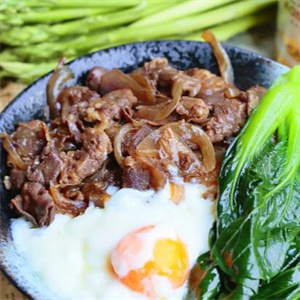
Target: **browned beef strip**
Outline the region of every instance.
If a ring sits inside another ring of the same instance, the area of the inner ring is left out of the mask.
[[[207,118],[209,114],[209,108],[207,104],[201,99],[197,98],[193,98],[184,96],[180,101],[180,102],[176,108],[176,112],[180,115],[182,116],[182,118],[188,121],[191,121],[202,124]]]
[[[244,124],[246,119],[246,104],[238,100],[234,99],[226,99],[223,101],[219,101],[213,105],[212,117],[206,122],[202,124],[203,127],[210,138],[212,142],[218,142],[223,140],[233,135],[236,135]]]
[[[48,186],[52,182],[53,184],[56,183],[59,175],[64,166],[64,164],[60,158],[57,151],[50,141],[44,148],[42,153],[40,157],[36,157],[36,159],[32,165],[28,168],[27,173],[27,177],[29,181],[38,182],[44,185]]]
[[[166,175],[160,168],[156,163],[157,162],[150,159],[144,158],[136,156],[135,158],[128,156],[124,160],[125,166],[123,169],[123,187],[136,189],[141,190],[153,189],[157,190],[161,188],[165,185],[166,181]]]
[[[70,151],[66,153],[60,151],[59,157],[63,162],[65,166],[61,171],[60,182],[62,184],[78,184],[85,178],[93,174],[101,167],[103,163],[106,159],[108,154],[112,152],[112,146],[108,136],[103,132],[99,132],[92,128],[87,128],[82,136],[83,145],[82,146],[82,150]]]
[[[103,75],[108,71],[103,68],[98,66],[96,66],[89,71],[86,81],[86,86],[90,88],[93,91],[97,91],[95,92],[100,93],[101,90],[100,89],[101,79]]]
[[[247,108],[247,114],[250,115],[253,110],[253,108],[254,110],[265,93],[266,93],[267,89],[258,85],[255,85],[251,87],[246,91],[247,98],[246,96]]]
[[[169,67],[167,67],[162,70],[159,74],[158,86],[163,87],[168,87],[172,86],[175,81],[179,81],[182,83],[182,87],[184,94],[186,94],[191,97],[195,97],[199,92],[201,88],[201,83],[199,79],[195,77],[190,76],[183,72],[173,68]]]
[[[57,98],[57,102],[60,106],[60,110],[61,116],[63,120],[70,114],[71,114],[80,119],[83,119],[86,115],[86,110],[90,102],[96,99],[100,98],[100,95],[86,87],[80,86],[74,86],[63,89],[59,94]]]
[[[17,191],[21,190],[22,187],[26,180],[26,171],[18,169],[19,168],[12,168],[10,174],[10,178],[9,178],[11,185],[11,189]]]
[[[35,120],[25,123],[19,123],[19,124],[15,132],[11,136],[12,141],[18,153],[24,162],[30,164],[33,159],[35,159],[36,155],[39,155],[47,142],[48,130],[45,123],[39,120]]]
[[[68,151],[75,150],[78,148],[76,144],[78,140],[78,139],[77,132],[75,137],[74,135],[74,131],[72,132],[71,133],[70,128],[71,124],[68,123],[68,120],[65,122],[62,121],[62,119],[55,119],[51,124],[51,128],[50,135],[51,139],[54,143],[55,148],[59,151]],[[78,130],[78,125],[77,128]]]
[[[139,190],[146,190],[150,188],[151,188],[150,183],[150,176],[151,176],[148,170],[144,169],[142,166],[138,165],[134,165],[132,166],[126,166],[123,170],[123,187],[128,188],[133,188]]]
[[[82,137],[83,142],[82,149],[86,151],[91,157],[100,161],[101,161],[101,166],[107,157],[107,155],[113,151],[112,145],[109,138],[106,133],[102,132],[100,132],[92,128],[87,128],[84,133]]]
[[[198,95],[201,98],[202,95],[206,95],[208,96],[216,93],[221,91],[224,92],[226,85],[224,81],[221,77],[214,74],[209,71],[204,69],[193,68],[186,71],[186,73],[190,76],[199,80],[201,84],[201,89]]]
[[[101,168],[97,170],[94,174],[88,177],[84,180],[84,183],[100,183],[106,187],[111,186],[109,185],[116,186],[121,186],[122,180],[122,171],[120,167],[113,157],[109,157],[104,163]]]
[[[137,99],[129,89],[121,89],[123,90],[119,90],[113,91],[107,94],[102,98],[97,101],[92,107],[98,112],[103,112],[108,119],[111,120],[121,120],[123,115],[122,110],[126,107],[130,108],[136,104],[137,103]]]
[[[22,194],[17,196],[11,200],[11,205],[17,210],[20,215],[24,217],[35,225],[39,226],[43,226],[48,225],[53,221],[55,210],[54,202],[50,194],[42,184],[34,182],[26,182],[23,187]]]
[[[156,85],[161,71],[168,66],[168,60],[165,58],[156,58],[149,62],[146,62],[143,67],[137,69],[132,72],[133,73],[146,76],[150,81],[154,88],[156,89]]]

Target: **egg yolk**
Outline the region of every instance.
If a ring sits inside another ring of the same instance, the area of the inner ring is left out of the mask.
[[[152,259],[146,261],[142,267],[134,269],[130,269],[126,275],[119,274],[115,267],[114,270],[121,281],[124,284],[132,290],[143,294],[150,297],[155,295],[153,284],[153,277],[158,275],[168,279],[173,289],[178,288],[183,285],[188,275],[189,267],[188,256],[184,244],[178,239],[175,240],[170,238],[159,238],[153,242],[153,252]],[[114,260],[118,260],[118,262],[124,260],[133,258],[141,252],[145,246],[143,239],[137,238],[137,235],[142,235],[152,230],[155,226],[147,226],[131,233],[123,238],[116,247],[112,260],[112,264],[114,267]],[[126,260],[126,266],[130,265]]]

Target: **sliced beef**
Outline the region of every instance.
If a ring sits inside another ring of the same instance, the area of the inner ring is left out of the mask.
[[[247,114],[250,115],[253,110],[254,110],[265,93],[266,93],[267,89],[258,85],[255,85],[251,87],[246,91],[247,97],[246,96],[247,108]]]
[[[108,136],[103,132],[98,132],[92,128],[87,128],[85,132],[82,136],[83,141],[82,150],[70,151],[66,153],[62,152],[58,155],[64,164],[65,167],[61,170],[60,177],[60,184],[78,184],[85,178],[93,174],[101,167],[103,163],[106,159],[108,154],[112,152],[112,146]]]
[[[84,180],[84,183],[101,183],[103,187],[104,191],[106,187],[111,186],[120,186],[122,182],[122,171],[120,167],[117,162],[113,158],[109,157],[104,163],[101,168],[97,170],[94,174],[88,177]]]
[[[89,71],[86,81],[86,86],[90,88],[93,91],[97,91],[95,92],[99,93],[101,92],[100,88],[101,80],[102,76],[108,71],[103,68],[98,66],[96,66]]]
[[[168,60],[165,58],[156,58],[149,62],[146,62],[142,68],[139,68],[134,71],[133,72],[133,73],[143,75],[147,77],[155,88],[159,77],[160,72],[165,69],[168,65]]]
[[[87,128],[84,133],[82,138],[83,142],[82,149],[86,151],[92,158],[97,160],[100,162],[101,160],[101,166],[107,157],[107,155],[113,151],[112,146],[112,145],[108,136],[103,132],[99,132],[96,130],[92,128]]]
[[[234,99],[226,99],[223,101],[219,101],[213,105],[212,117],[206,122],[202,124],[203,127],[213,143],[218,142],[223,140],[233,135],[237,135],[241,128],[244,124],[246,119],[246,104],[238,100]]]
[[[123,170],[123,187],[128,188],[133,188],[139,190],[146,190],[151,188],[150,182],[151,176],[150,172],[146,169],[142,166],[144,165],[139,164],[134,161],[128,161],[128,159],[127,159],[125,167]]]
[[[182,84],[183,93],[191,97],[195,97],[199,92],[201,88],[201,83],[199,79],[195,77],[190,76],[183,72],[170,67],[166,67],[168,68],[163,69],[159,74],[158,86],[165,88],[173,85],[175,81],[180,81]]]
[[[68,115],[68,116],[64,122],[60,119],[56,119],[52,122],[51,127],[50,135],[51,139],[54,143],[55,148],[59,151],[67,151],[74,150],[78,149],[78,145],[77,143],[81,141],[81,138],[79,132],[78,124],[79,120],[76,120],[76,124],[72,122],[74,121],[67,118],[74,115]],[[74,129],[73,124],[77,125],[76,126],[76,129]],[[80,128],[83,129],[85,128]]]
[[[21,195],[17,195],[16,197],[11,200],[11,205],[16,209],[19,214],[37,226],[42,226],[49,225],[53,221],[55,210],[55,206],[52,197],[43,185],[39,183],[31,182],[26,182],[23,187]]]
[[[32,165],[28,168],[27,173],[27,178],[29,181],[38,182],[44,185],[49,186],[50,183],[56,183],[59,175],[64,166],[64,164],[60,158],[57,151],[52,143],[48,143],[43,150],[41,156],[36,158]]]
[[[129,155],[133,155],[138,144],[147,136],[153,131],[153,127],[146,125],[145,125],[138,129],[129,136],[126,138],[125,136],[125,144],[123,145],[124,149]]]
[[[90,109],[88,113],[87,121],[95,121],[95,116],[97,121],[98,117],[101,121],[101,116],[96,115],[92,115],[92,112],[96,111],[98,113],[102,113],[110,120],[121,120],[123,115],[122,111],[125,107],[130,108],[137,103],[137,99],[129,89],[123,89],[119,90],[113,91],[107,94],[102,98],[97,101]]]
[[[35,159],[36,155],[39,155],[47,142],[48,136],[48,130],[46,125],[43,121],[35,120],[25,123],[20,123],[15,131],[10,137],[13,146],[24,163],[29,164]],[[7,160],[10,160],[9,156]]]
[[[89,88],[80,86],[74,86],[63,89],[59,94],[57,98],[57,102],[60,106],[60,111],[63,122],[70,113],[77,118],[82,119],[86,116],[86,111],[88,106],[90,102],[96,99],[100,98],[100,95],[94,91],[91,91]]]
[[[125,159],[125,166],[123,169],[123,187],[129,188],[133,188],[138,190],[142,190],[153,189],[157,190],[161,188],[165,185],[166,181],[166,174],[161,170],[157,164],[157,161],[145,158],[138,157],[134,158],[130,156]]]
[[[186,71],[186,73],[190,76],[199,80],[201,84],[201,89],[198,95],[199,96],[203,95],[207,95],[208,96],[216,93],[221,91],[225,91],[226,85],[224,81],[221,77],[214,74],[209,71],[204,69],[193,68]]]
[[[207,104],[201,99],[200,98],[196,98],[186,97],[184,95],[180,101],[179,105],[176,107],[176,111],[180,116],[181,114],[182,118],[188,121],[192,121],[200,124],[207,120],[209,113],[209,108]]]
[[[21,190],[21,189],[27,178],[26,175],[26,171],[16,168],[12,168],[11,171],[9,178],[10,183],[11,187],[11,189],[17,191]]]

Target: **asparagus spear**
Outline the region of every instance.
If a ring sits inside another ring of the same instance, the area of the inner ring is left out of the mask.
[[[134,28],[146,26],[162,22],[165,23],[169,21],[174,20],[198,13],[217,7],[221,6],[230,2],[237,1],[235,0],[223,0],[205,1],[193,0],[189,0],[183,2],[176,5],[170,9],[166,9],[158,12],[143,19],[139,20],[131,25],[131,27],[136,27]]]
[[[206,28],[235,19],[239,17],[243,17],[261,10],[275,3],[277,0],[268,0],[260,1],[246,0],[244,1],[236,2],[201,14],[178,20],[167,23],[138,28],[132,28],[130,27],[121,29],[114,32],[108,33],[106,37],[102,36],[103,42],[113,42],[117,40],[125,40],[131,37],[135,37],[135,40],[142,40],[155,39],[166,36],[176,34],[183,34],[197,30]]]
[[[34,47],[30,46],[12,49],[12,52],[22,60],[26,59],[31,60],[46,59],[49,57],[58,58],[62,56],[75,56],[80,52],[85,52],[93,48],[102,46],[108,43],[125,42],[129,40],[141,41],[143,40],[156,39],[170,35],[177,34],[182,34],[206,28],[235,19],[238,17],[243,17],[263,9],[275,3],[277,0],[266,0],[262,1],[244,0],[246,1],[236,2],[208,12],[176,21],[139,28],[126,27],[110,31],[106,33],[98,33],[82,36],[69,41],[63,41],[59,43],[45,43],[39,44]]]
[[[28,13],[16,14],[6,15],[3,19],[2,17],[2,22],[7,24],[18,25],[22,25],[25,23],[52,23],[67,20],[74,19],[86,16],[90,16],[99,14],[107,12],[112,10],[112,8],[84,8],[78,9],[67,9],[39,11],[32,11]]]
[[[6,50],[0,54],[0,66],[5,70],[0,74],[0,78],[7,77],[13,77],[18,78],[18,80],[25,83],[29,83],[53,69],[57,64],[57,60],[50,61],[44,64],[28,63],[14,63],[14,61],[17,61],[17,57],[12,54]],[[264,22],[268,22],[273,16],[272,12],[265,13],[264,11],[256,15],[252,15],[229,22],[221,26],[216,26],[209,29],[216,34],[219,40],[223,41],[229,38],[238,33],[236,26],[242,30],[245,30],[253,26],[260,24]],[[89,52],[94,52],[99,50],[116,46],[123,43],[119,41],[117,42],[103,45],[99,47],[92,48]],[[190,39],[193,37],[200,40],[201,38],[201,32],[197,33],[199,34],[194,33],[189,36],[183,37],[173,36],[167,38],[169,39]],[[133,40],[127,40],[126,43],[135,41]],[[27,71],[24,72],[25,67]]]
[[[264,12],[254,14],[228,22],[227,23],[209,28],[209,32],[210,31],[217,37],[218,41],[225,41],[238,34],[247,30],[251,28],[265,23],[269,23],[270,21],[274,20],[275,16],[275,10],[267,11],[262,11]],[[187,40],[204,41],[201,36],[204,31],[198,31],[197,33],[193,32],[193,33],[185,36],[175,35],[169,36],[162,38],[165,40]],[[110,43],[100,47],[95,47],[88,51],[91,53],[99,50],[116,46],[126,43],[130,43],[135,41],[135,39],[133,39],[120,42]],[[0,59],[1,61],[1,54]]]
[[[31,26],[15,27],[0,33],[0,42],[8,45],[17,46],[23,46],[36,43],[40,43],[46,41],[55,41],[64,36],[70,36],[73,34],[85,34],[97,29],[97,30],[108,27],[125,24],[137,19],[137,18],[149,15],[163,8],[169,7],[175,3],[169,2],[165,2],[157,3],[157,5],[150,5],[145,2],[136,7],[104,15],[102,14],[95,16],[81,19],[74,21],[64,22],[60,24],[56,24],[51,26],[43,24],[36,26]]]
[[[229,39],[233,36],[237,34],[241,33],[255,26],[262,24],[271,22],[275,17],[275,11],[263,11],[262,13],[256,14],[251,15],[241,18],[235,20],[221,25],[216,26],[210,29],[210,30],[216,37],[219,41],[225,41]],[[187,40],[204,41],[201,36],[203,31],[195,33],[182,37],[183,39]]]
[[[138,5],[140,2],[140,0],[128,0],[124,1],[116,0],[83,0],[85,1],[79,0],[53,0],[49,1],[45,0],[3,0],[4,4],[12,6],[27,7],[35,8],[37,7],[60,8],[92,8],[115,7],[128,7]],[[173,0],[166,0],[171,1]]]
[[[19,62],[0,62],[0,66],[4,69],[0,73],[0,78],[7,77],[12,77],[17,78],[20,82],[29,84],[30,83],[54,69],[57,64],[57,61],[49,61],[51,62],[36,64],[25,63]]]

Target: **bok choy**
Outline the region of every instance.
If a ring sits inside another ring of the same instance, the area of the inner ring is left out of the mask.
[[[300,299],[300,66],[296,66],[287,73],[278,78],[263,98],[259,106],[253,113],[244,128],[228,150],[224,159],[219,178],[220,189],[217,207],[217,221],[211,251],[201,256],[198,260],[198,264],[195,270],[198,274],[190,285],[190,294],[202,299]]]

